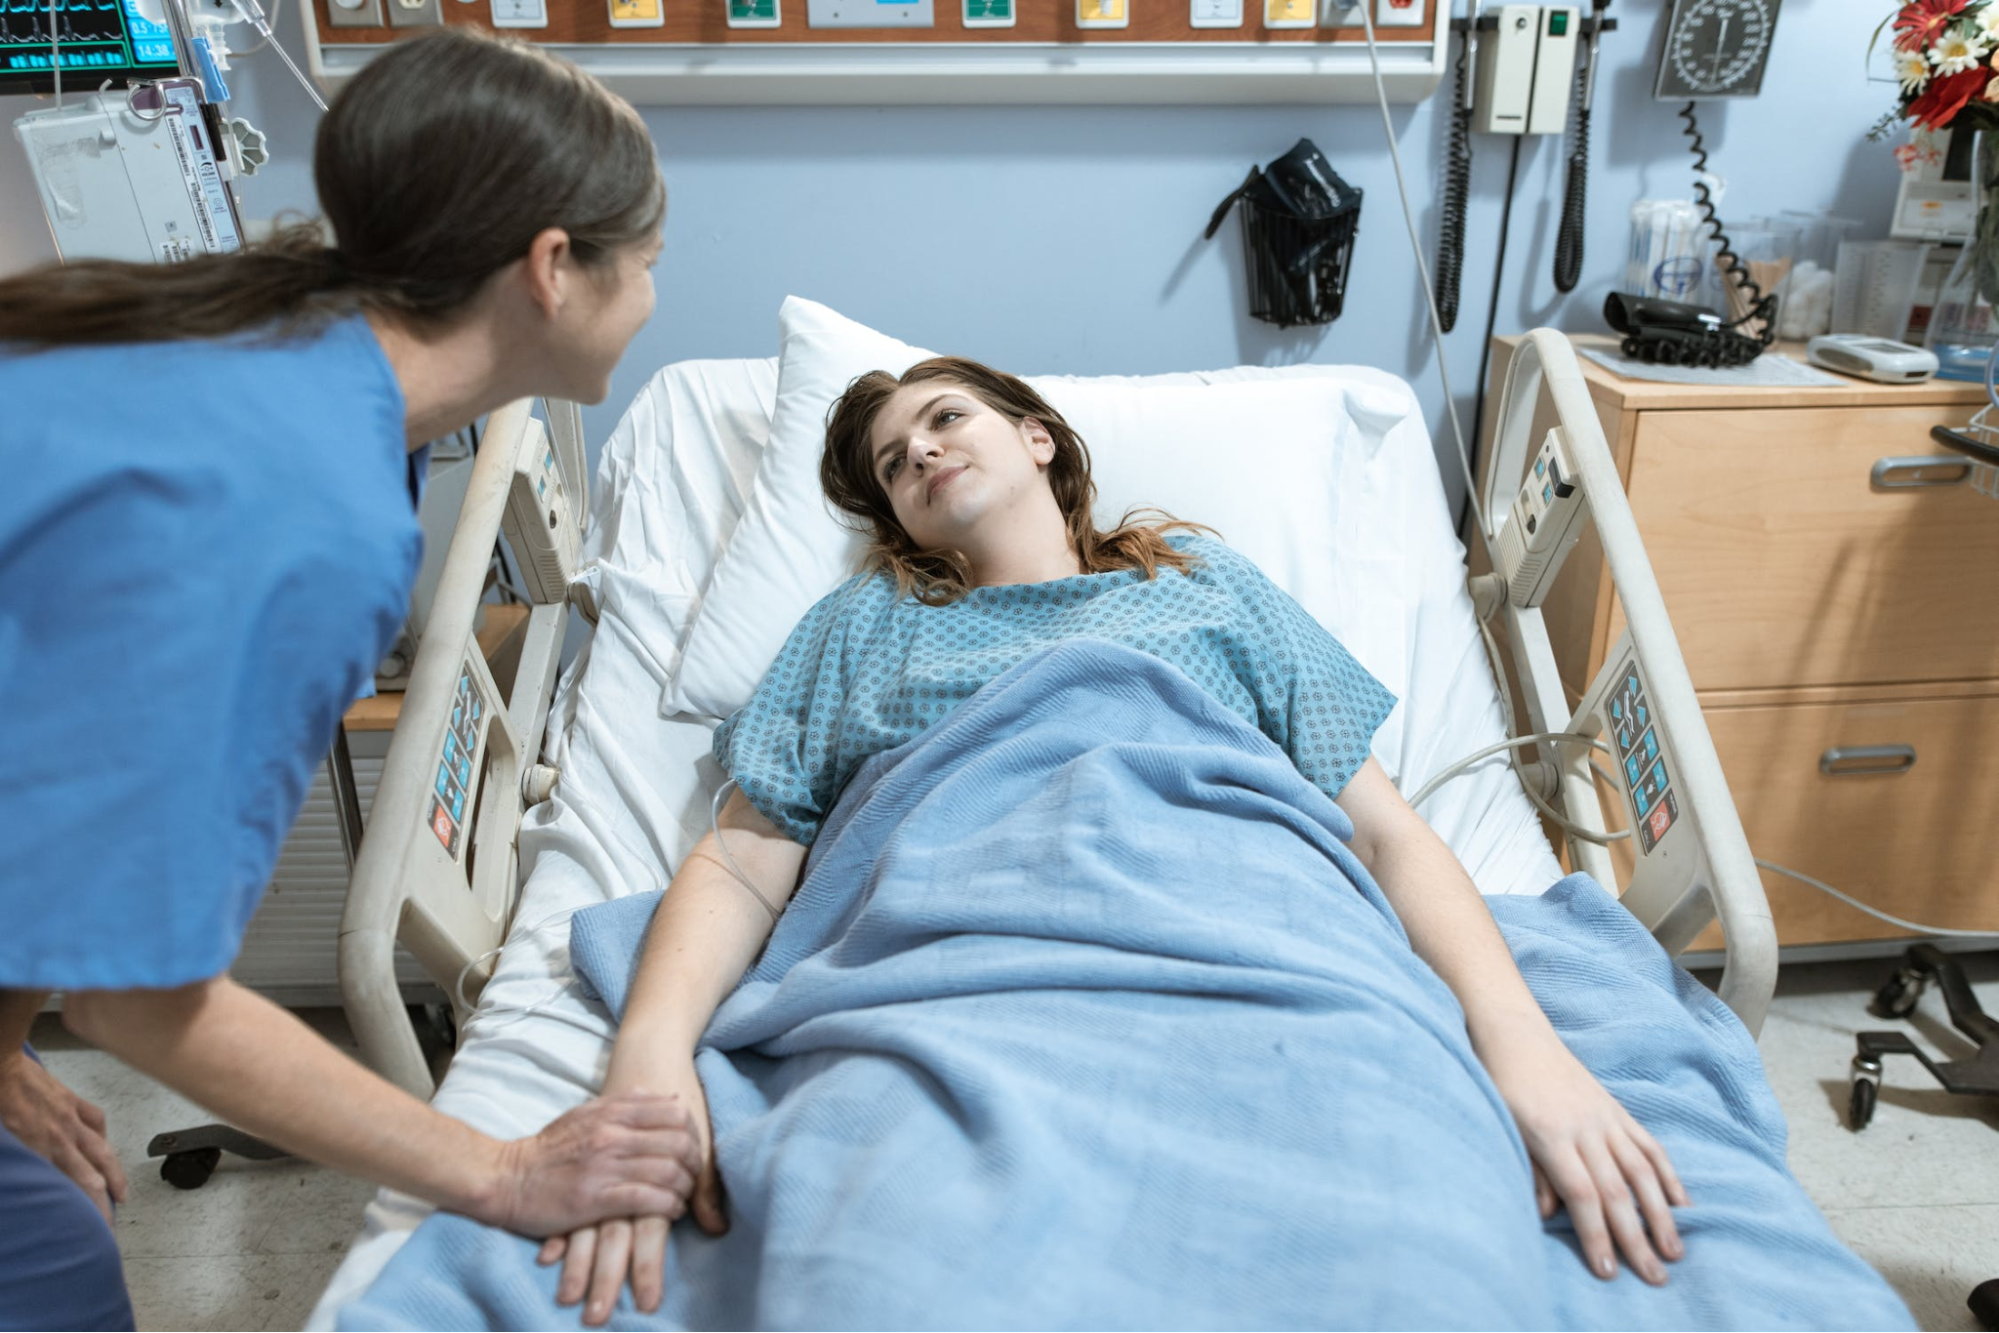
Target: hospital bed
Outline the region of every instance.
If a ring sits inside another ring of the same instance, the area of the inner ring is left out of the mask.
[[[512,681],[493,679],[470,636],[479,582],[509,502],[550,468],[581,477],[581,437],[574,409],[555,404],[546,427],[516,403],[489,426],[363,845],[342,933],[341,980],[364,1058],[391,1078],[493,1136],[520,1137],[590,1096],[602,1079],[615,1029],[602,1007],[578,993],[568,959],[567,916],[594,903],[663,886],[710,821],[710,799],[723,777],[708,755],[715,717],[662,714],[661,703],[715,567],[746,511],[777,401],[777,360],[686,361],[658,371],[602,449],[569,606],[551,578]],[[1537,606],[1574,531],[1558,506],[1543,516],[1563,529],[1524,561],[1501,557],[1514,586],[1480,585],[1490,622],[1503,628],[1523,708],[1520,730],[1614,738],[1627,708],[1642,704],[1671,770],[1671,817],[1639,854],[1622,901],[1674,953],[1718,913],[1728,941],[1720,995],[1754,1033],[1775,985],[1775,938],[1756,872],[1608,450],[1566,339],[1546,329],[1531,334],[1499,401],[1495,482],[1482,508],[1506,507],[1518,480],[1556,460],[1564,499],[1586,499],[1576,523],[1593,526],[1631,627],[1578,707],[1564,694]],[[1419,806],[1486,894],[1540,893],[1563,871],[1503,744],[1511,708],[1496,680],[1416,396],[1396,377],[1357,367],[1289,366],[1115,381],[1139,394],[1156,385],[1339,383],[1367,429],[1335,436],[1361,442],[1337,470],[1331,531],[1312,535],[1354,571],[1328,626],[1401,700],[1373,750],[1407,794],[1467,755],[1495,746]],[[1609,819],[1584,744],[1561,744],[1542,793],[1572,826],[1571,863],[1614,886],[1610,857],[1590,839],[1668,808],[1663,794],[1620,783]],[[392,953],[399,938],[459,1005],[460,1046],[435,1090],[393,983]],[[320,1328],[373,1280],[429,1208],[385,1190],[312,1316]],[[595,626],[550,697],[566,621],[577,609]],[[517,544],[538,535],[517,518],[506,525]]]

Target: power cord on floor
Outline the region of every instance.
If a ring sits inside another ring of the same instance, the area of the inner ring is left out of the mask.
[[[1765,870],[1796,880],[1833,897],[1853,908],[1893,926],[1919,934],[1957,938],[1977,938],[1999,943],[1999,932],[1955,929],[1911,922],[1874,908],[1814,877],[1770,861],[1756,857],[1755,864]]]

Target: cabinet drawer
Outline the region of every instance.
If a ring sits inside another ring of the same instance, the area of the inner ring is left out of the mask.
[[[1976,492],[1967,480],[1883,490],[1872,481],[1881,459],[1934,456],[1931,480],[1966,477],[1964,460],[1928,440],[1928,429],[1946,418],[1945,408],[1652,411],[1640,415],[1627,489],[1695,685],[1703,690],[1981,679],[1999,676],[1999,502]]]
[[[1999,769],[1992,756],[1999,739],[1999,694],[1886,701],[1707,708],[1708,724],[1754,855],[1810,874],[1880,910],[1914,921],[1951,928],[1999,931]],[[1888,938],[1906,934],[1804,885],[1766,871],[1763,877],[1784,946]],[[1712,926],[1692,947],[1719,947],[1720,935]]]

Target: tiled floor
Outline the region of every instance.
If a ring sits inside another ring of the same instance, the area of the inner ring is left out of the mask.
[[[1943,1094],[1912,1060],[1890,1061],[1875,1121],[1860,1135],[1846,1129],[1847,1071],[1857,1029],[1896,1026],[1867,1016],[1865,1002],[1892,967],[1888,961],[1787,967],[1761,1043],[1770,1078],[1791,1125],[1791,1166],[1843,1237],[1897,1287],[1927,1330],[1975,1330],[1964,1299],[1976,1283],[1999,1276],[1999,1107]],[[204,1123],[205,1118],[184,1100],[77,1043],[46,1019],[34,1035],[51,1068],[110,1116],[114,1141],[133,1178],[132,1198],[121,1211],[117,1229],[141,1329],[277,1329],[299,1327],[356,1232],[369,1187],[295,1162],[256,1164],[228,1161],[202,1190],[181,1193],[166,1185],[142,1155],[152,1133]],[[1912,1025],[1918,1039],[1954,1058],[1970,1049],[1946,1024],[1940,998],[1929,995]],[[1983,1002],[1999,1013],[1999,954],[1966,960]],[[309,1014],[319,1028],[343,1043],[349,1039],[338,1012]]]

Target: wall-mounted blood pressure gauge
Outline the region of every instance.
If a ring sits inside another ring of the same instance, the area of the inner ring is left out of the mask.
[[[1665,40],[1655,88],[1655,98],[1667,101],[1699,100],[1755,96],[1760,89],[1768,58],[1780,0],[1675,0],[1666,27]]]

